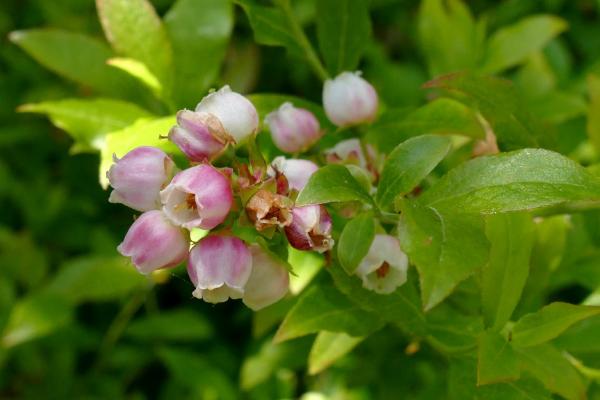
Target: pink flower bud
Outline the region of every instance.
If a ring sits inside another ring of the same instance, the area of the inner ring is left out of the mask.
[[[107,172],[107,177],[114,190],[110,193],[109,202],[114,203],[121,203],[139,211],[147,211],[160,208],[160,199],[159,192],[170,180],[175,170],[175,164],[162,150],[152,147],[138,147],[127,153],[123,158],[119,159],[113,156],[115,162]]]
[[[373,121],[376,117],[378,106],[378,97],[374,87],[361,77],[359,72],[343,72],[332,80],[327,80],[324,85],[323,94],[323,104],[328,118],[336,125],[340,127],[350,126]]]
[[[229,179],[212,166],[203,164],[182,171],[175,176],[171,182],[160,194],[163,205],[163,210],[167,217],[175,224],[190,229],[194,227],[205,229],[212,229],[222,222],[227,216],[231,208],[233,200],[232,190]]]
[[[172,128],[169,133],[169,140],[176,144],[179,148],[191,161],[200,162],[211,160],[220,154],[225,148],[228,142],[233,140],[225,131],[219,120],[211,114],[194,112],[187,110],[182,110],[177,113],[177,125]]]
[[[296,108],[290,103],[286,101],[279,109],[268,114],[265,119],[265,123],[269,126],[274,143],[281,150],[290,153],[302,152],[306,150],[319,140],[323,133],[320,128],[319,122],[311,112],[305,109],[300,108]]]
[[[354,139],[349,139],[339,142],[332,148],[325,151],[325,155],[327,163],[334,163],[353,164],[367,169],[367,160],[360,143],[359,139],[353,138]]]
[[[257,311],[278,301],[285,296],[289,287],[289,274],[283,261],[261,248],[261,246],[255,244],[250,247],[252,258],[252,272],[249,279],[244,288],[243,300],[244,304],[253,310]]]
[[[186,231],[172,224],[160,210],[152,210],[144,213],[136,219],[128,231],[123,241],[116,249],[124,256],[129,257],[140,273],[147,274],[159,268],[175,266],[184,261],[187,257],[189,249],[189,236]]]
[[[207,236],[197,243],[190,252],[188,263],[188,274],[195,287],[192,296],[210,303],[219,303],[230,299],[240,299],[244,293],[244,287],[248,281],[252,268],[252,257],[250,251],[243,241],[233,236]]]
[[[313,161],[298,159],[287,159],[281,156],[274,159],[271,165],[275,171],[284,175],[287,180],[289,189],[292,190],[301,191],[307,183],[311,175],[318,170],[318,166]]]
[[[391,293],[398,287],[405,283],[407,278],[408,259],[406,255],[401,251],[398,239],[392,236],[383,234],[376,234],[367,254],[354,273],[361,278],[363,283],[363,287],[381,294],[387,294]]]
[[[219,120],[227,134],[233,137],[236,143],[241,143],[258,129],[258,114],[253,104],[246,98],[240,94],[232,91],[228,85],[217,91],[209,94],[203,98],[196,108],[196,112],[199,112],[211,114]]]
[[[295,207],[292,211],[293,220],[291,224],[285,228],[285,232],[290,245],[295,248],[301,250],[314,250],[320,252],[325,252],[333,247],[334,242],[331,237],[332,221],[324,206],[320,205],[308,205],[303,207]]]

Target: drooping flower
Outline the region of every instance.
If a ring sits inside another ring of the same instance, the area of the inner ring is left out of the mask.
[[[177,125],[171,128],[168,136],[171,141],[176,144],[179,148],[191,161],[198,162],[202,162],[213,159],[221,153],[229,143],[233,141],[232,137],[226,133],[220,121],[211,114],[182,110],[177,113]]]
[[[287,181],[289,189],[292,190],[301,191],[307,183],[311,175],[318,170],[318,166],[312,161],[300,159],[286,159],[283,155],[275,158],[271,164],[274,171],[284,175]]]
[[[391,293],[398,287],[405,283],[407,278],[408,259],[405,253],[401,249],[398,239],[390,235],[382,234],[376,234],[367,254],[354,273],[361,278],[363,283],[363,287],[381,294],[387,294]]]
[[[245,286],[242,299],[245,305],[255,311],[259,310],[272,304],[284,297],[288,290],[289,286],[289,274],[283,261],[280,260],[260,247],[261,246],[255,244],[250,247],[252,258],[252,272],[248,281]]]
[[[160,208],[161,204],[159,193],[172,177],[176,166],[164,151],[153,147],[144,146],[133,149],[120,159],[114,156],[114,163],[107,173],[107,177],[113,189],[109,198],[110,203],[121,203],[139,211],[147,211]]]
[[[337,126],[342,127],[356,125],[367,122],[371,122],[375,119],[378,108],[378,96],[373,86],[360,76],[360,72],[343,72],[332,80],[327,80],[324,85],[323,92],[323,103],[327,117]]]
[[[232,137],[239,144],[244,142],[249,136],[257,131],[259,122],[258,118],[258,114],[253,104],[245,97],[238,93],[232,91],[227,84],[219,90],[205,96],[197,106],[195,111],[201,113],[207,113],[212,115],[218,119],[223,127],[226,133]]]
[[[289,225],[292,221],[291,209],[293,205],[292,201],[288,198],[282,195],[274,193],[264,189],[260,189],[252,196],[246,205],[246,212],[251,221],[255,224],[256,229],[260,231],[270,227],[284,227]]]
[[[325,151],[325,156],[328,163],[332,163],[353,164],[365,169],[368,167],[367,159],[364,153],[359,139],[355,138],[339,141],[335,146]]]
[[[324,206],[320,205],[308,205],[306,206],[293,208],[292,213],[293,218],[291,224],[285,228],[285,232],[290,245],[295,248],[301,250],[314,250],[320,252],[324,252],[330,250],[333,246],[334,242],[331,237],[332,221]]]
[[[246,244],[238,238],[231,236],[223,236],[209,235],[198,242],[190,251],[187,270],[189,276],[195,287],[192,296],[210,303],[218,303],[226,301],[230,298],[239,300],[244,294],[244,288],[248,281],[252,270],[252,256]]]
[[[164,212],[173,223],[188,229],[196,227],[204,229],[212,229],[225,220],[232,206],[233,198],[230,180],[212,166],[203,164],[182,171],[176,175],[168,186],[160,193]]]
[[[172,224],[160,210],[152,210],[144,213],[136,219],[128,231],[123,241],[116,249],[124,256],[129,257],[140,273],[147,274],[160,268],[175,266],[182,262],[187,258],[189,247],[189,235],[185,230]]]
[[[294,153],[306,151],[310,147],[319,140],[323,133],[320,128],[320,125],[313,113],[306,109],[294,107],[291,103],[287,102],[282,105],[277,110],[270,113],[265,117],[265,122],[269,127],[273,141],[280,150],[290,153]]]

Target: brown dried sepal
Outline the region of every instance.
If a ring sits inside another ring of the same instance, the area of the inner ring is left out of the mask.
[[[254,224],[257,230],[261,231],[270,227],[284,227],[289,226],[292,222],[292,216],[291,209],[293,205],[290,199],[284,196],[261,189],[246,203],[246,212],[249,218]]]

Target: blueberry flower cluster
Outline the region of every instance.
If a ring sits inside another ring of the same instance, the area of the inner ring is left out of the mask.
[[[237,149],[254,141],[260,124],[257,110],[248,99],[225,86],[203,98],[194,111],[182,110],[177,113],[176,124],[168,133],[167,138],[176,145],[190,162],[188,168],[180,170],[166,153],[155,147],[137,147],[119,159],[115,157],[107,176],[113,189],[108,201],[126,205],[142,213],[133,223],[118,249],[143,274],[187,262],[188,275],[194,286],[193,296],[213,304],[230,299],[240,299],[254,311],[280,300],[288,291],[289,275],[286,263],[270,251],[264,240],[241,239],[234,228],[241,225],[253,228],[258,236],[269,238],[276,234],[284,235],[290,246],[299,250],[327,252],[333,248],[332,219],[322,204],[295,206],[295,198],[318,168],[317,163],[305,159],[277,157],[269,163],[254,160],[251,154],[242,161],[234,156],[227,158],[227,148]],[[377,95],[372,86],[357,73],[346,72],[324,84],[323,102],[327,116],[338,127],[347,127],[372,121],[376,116],[378,105]],[[389,293],[406,280],[407,259],[394,236],[377,234],[369,252],[356,271],[366,288],[382,293]],[[285,103],[264,118],[274,143],[282,152],[294,155],[305,152],[315,145],[324,134],[316,117],[308,110]],[[353,164],[367,172],[373,182],[377,180],[376,154],[372,148],[362,146],[357,138],[340,142],[324,153],[322,159],[329,163]],[[209,232],[197,242],[191,242],[190,231],[198,228]],[[226,166],[216,160],[229,160]]]

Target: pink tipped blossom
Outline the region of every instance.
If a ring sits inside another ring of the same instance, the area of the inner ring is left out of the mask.
[[[245,97],[238,93],[232,91],[228,85],[218,90],[205,96],[197,106],[195,111],[201,113],[206,113],[210,114],[218,119],[223,127],[225,132],[232,137],[237,144],[242,143],[251,135],[257,131],[259,122],[258,118],[258,114],[253,104]]]
[[[123,241],[116,249],[124,256],[129,257],[140,273],[147,274],[159,268],[175,266],[181,263],[187,258],[189,247],[189,237],[186,231],[172,224],[160,210],[152,210],[144,213],[136,219],[128,231]]]
[[[304,152],[320,139],[323,133],[320,128],[320,124],[314,115],[309,110],[294,107],[291,103],[287,102],[282,105],[277,110],[270,113],[265,117],[265,122],[269,127],[273,141],[278,148],[283,151],[289,153],[293,153]]]
[[[200,162],[211,160],[223,152],[228,143],[232,141],[231,137],[225,133],[224,129],[218,119],[210,114],[204,113],[200,113],[187,110],[182,110],[177,113],[177,125],[171,129],[168,136],[171,141],[176,144],[179,148],[191,161]]]
[[[338,127],[343,127],[356,125],[367,122],[371,122],[375,119],[378,108],[378,96],[373,86],[360,76],[360,72],[343,72],[332,80],[327,80],[324,85],[323,92],[323,103],[327,117]]]
[[[252,258],[252,271],[249,279],[245,286],[242,299],[245,305],[255,311],[262,309],[278,301],[285,296],[289,287],[289,274],[284,262],[268,252],[259,245],[255,244],[250,247]]]
[[[114,157],[114,163],[107,173],[107,177],[113,189],[109,198],[110,203],[121,203],[139,211],[147,211],[160,208],[160,191],[170,180],[175,170],[175,164],[163,151],[157,148],[144,146],[133,149],[120,159]]]
[[[168,186],[160,193],[164,212],[173,223],[188,229],[196,227],[204,229],[212,229],[224,221],[232,207],[233,197],[230,180],[211,165],[203,164],[182,171],[176,175]]]
[[[383,234],[376,234],[365,258],[361,262],[354,273],[361,278],[363,283],[363,287],[381,294],[387,294],[391,293],[398,287],[405,283],[407,279],[408,258],[402,251],[398,239],[392,236]]]
[[[320,205],[309,205],[301,207],[295,207],[292,211],[292,222],[289,226],[285,227],[285,232],[290,245],[295,248],[301,250],[314,250],[320,252],[324,252],[330,250],[333,246],[334,242],[331,237],[332,221],[324,206]]]
[[[233,236],[207,236],[199,241],[190,251],[187,270],[189,276],[195,287],[192,296],[210,303],[226,302],[229,298],[238,299],[244,295],[244,288],[248,281],[252,270],[252,256],[250,251],[243,241]]]
[[[287,159],[281,156],[275,158],[271,164],[274,171],[284,175],[287,181],[289,189],[292,190],[301,191],[308,182],[309,178],[318,170],[318,165],[311,161],[300,159]]]

